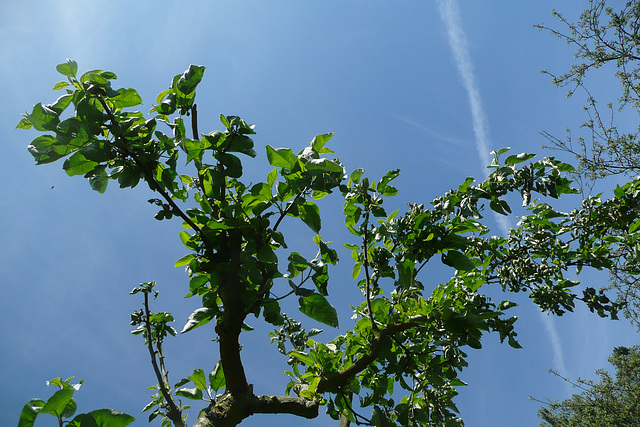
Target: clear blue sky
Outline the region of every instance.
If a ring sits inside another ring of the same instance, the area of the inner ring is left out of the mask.
[[[201,132],[219,129],[218,114],[236,114],[257,125],[256,144],[302,149],[316,133],[335,132],[331,145],[349,170],[362,166],[373,179],[390,169],[402,168],[396,203],[428,201],[459,184],[467,176],[483,177],[488,150],[504,147],[546,155],[541,129],[561,136],[568,125],[577,128],[584,118],[578,100],[565,100],[565,92],[554,88],[540,70],[566,71],[573,58],[567,45],[531,27],[537,23],[552,23],[552,7],[574,16],[587,1],[483,2],[453,0],[409,2],[367,1],[226,1],[35,1],[7,0],[0,5],[0,85],[3,94],[0,104],[0,178],[3,185],[0,220],[3,243],[0,247],[0,426],[16,425],[21,406],[31,398],[49,396],[45,381],[57,376],[85,378],[85,386],[77,395],[80,412],[108,406],[137,416],[136,426],[148,424],[140,411],[150,398],[145,388],[156,383],[141,338],[130,335],[129,315],[141,302],[127,293],[141,281],[157,280],[161,294],[153,309],[174,311],[178,330],[198,301],[183,299],[188,282],[183,270],[171,267],[186,252],[178,238],[179,222],[155,222],[148,189],[122,190],[112,185],[103,196],[93,192],[81,177],[68,178],[59,164],[37,167],[25,148],[36,134],[14,129],[22,113],[39,101],[50,102],[58,95],[50,90],[60,78],[54,66],[72,57],[83,70],[99,68],[116,72],[119,86],[137,88],[145,100],[143,111],[148,111],[159,92],[192,63],[208,67],[198,93]],[[571,391],[546,370],[554,367],[569,377],[592,377],[595,369],[605,366],[613,346],[637,344],[637,334],[627,323],[600,319],[581,309],[560,319],[541,315],[523,295],[514,297],[522,303],[517,324],[522,351],[499,344],[496,336],[485,336],[482,351],[470,350],[470,367],[461,375],[470,385],[460,390],[458,406],[469,427],[534,426],[539,422],[535,415],[538,405],[527,396],[563,398]],[[256,331],[243,338],[248,375],[258,394],[282,393],[286,379],[278,373],[286,366],[266,337],[265,328],[255,321]],[[210,370],[218,359],[211,329],[204,327],[166,343],[172,382],[190,374],[195,367]],[[341,327],[350,327],[348,304],[358,304],[358,291],[350,281],[348,253],[329,288],[332,303],[340,308]],[[325,204],[323,236],[326,240],[345,240],[338,201]],[[247,418],[244,425],[265,426],[296,422],[296,418],[265,416]],[[262,150],[257,162],[244,168],[255,181],[268,171]],[[290,246],[311,251],[304,228],[290,228],[301,238]],[[335,427],[336,423],[323,415],[307,425]],[[610,79],[596,81],[603,93],[613,92]],[[44,415],[35,425],[55,425]],[[448,271],[435,270],[434,279]],[[326,340],[338,332],[326,331]]]

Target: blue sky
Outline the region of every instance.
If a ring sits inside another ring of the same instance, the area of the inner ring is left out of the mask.
[[[99,2],[72,0],[54,2],[6,0],[0,6],[0,79],[3,97],[0,107],[0,139],[5,150],[0,158],[0,178],[4,184],[0,218],[0,274],[3,296],[0,300],[0,402],[0,425],[16,425],[21,406],[31,398],[49,396],[45,381],[57,376],[85,378],[85,387],[76,395],[80,411],[108,406],[137,416],[136,426],[147,424],[140,410],[148,401],[147,387],[156,383],[142,340],[129,334],[129,315],[141,302],[127,293],[141,281],[157,280],[161,294],[153,309],[173,311],[179,328],[198,302],[185,299],[187,275],[171,266],[186,252],[178,238],[179,223],[154,221],[155,210],[146,201],[152,194],[141,187],[126,192],[112,185],[103,196],[93,192],[81,177],[68,178],[59,164],[35,167],[26,147],[35,134],[14,129],[22,113],[38,102],[52,102],[58,95],[50,90],[60,78],[54,66],[72,57],[83,70],[99,68],[116,72],[119,86],[137,88],[145,101],[145,113],[172,78],[193,63],[208,67],[197,96],[201,132],[219,129],[218,114],[236,114],[257,125],[256,144],[302,149],[316,133],[336,132],[331,146],[349,170],[362,166],[373,179],[394,168],[402,169],[395,203],[426,202],[458,185],[467,176],[483,177],[489,150],[509,146],[515,150],[558,156],[542,149],[541,129],[561,136],[568,125],[577,128],[584,119],[579,99],[565,100],[565,91],[553,88],[541,68],[562,72],[570,66],[573,54],[565,44],[531,27],[538,22],[553,24],[552,7],[575,17],[584,2],[568,1],[513,2],[504,0],[481,2],[447,0],[414,2],[360,1],[278,1]],[[604,366],[613,346],[638,344],[635,330],[622,321],[601,320],[584,310],[558,318],[541,315],[522,294],[517,325],[523,350],[499,344],[496,336],[485,336],[482,351],[470,350],[470,367],[461,375],[470,385],[460,389],[458,406],[469,427],[537,425],[536,404],[527,396],[564,398],[571,390],[546,371],[552,367],[571,377],[593,377],[593,370]],[[283,393],[285,363],[268,343],[265,327],[254,321],[257,330],[243,338],[248,375],[259,394]],[[211,330],[204,327],[166,343],[173,382],[199,368],[211,369],[218,357]],[[359,293],[350,280],[349,254],[342,254],[344,266],[335,270],[329,291],[343,327],[350,327],[348,305],[359,303]],[[350,238],[343,230],[338,200],[323,205],[323,239],[340,242]],[[313,251],[309,231],[290,223],[299,251]],[[268,170],[262,150],[256,161],[245,168],[249,180],[261,179]],[[263,426],[296,421],[293,417],[253,416],[242,425]],[[615,83],[603,76],[594,81],[597,93],[614,93]],[[307,425],[332,426],[337,423],[322,415]],[[441,269],[431,272],[435,281],[449,271]],[[41,418],[36,425],[54,425],[53,419]],[[494,223],[497,234],[509,223]],[[338,332],[328,330],[323,336],[331,339]],[[591,276],[594,281],[605,281],[607,276]]]

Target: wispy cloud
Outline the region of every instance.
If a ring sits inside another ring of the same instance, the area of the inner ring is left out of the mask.
[[[473,126],[479,157],[484,167],[490,163],[490,143],[488,122],[484,111],[479,89],[476,84],[473,65],[469,51],[466,37],[463,30],[461,17],[457,0],[437,0],[441,18],[446,28],[449,44],[451,48],[457,68],[467,93],[472,116]],[[540,317],[549,338],[553,354],[555,368],[562,374],[566,374],[566,369],[562,347],[558,333],[552,317],[540,313]],[[499,225],[505,235],[508,231],[509,224],[505,217],[497,217]],[[484,170],[485,177],[488,171]]]

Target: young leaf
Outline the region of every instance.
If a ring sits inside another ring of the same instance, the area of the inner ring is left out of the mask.
[[[69,59],[67,59],[67,62],[56,66],[56,70],[61,74],[68,77],[75,78],[77,73],[77,69],[78,67],[77,62]]]
[[[197,388],[182,388],[175,391],[176,395],[188,398],[189,399],[196,400],[200,400],[204,397],[203,396],[202,390],[201,390]]]
[[[310,144],[314,151],[321,155],[322,154],[333,153],[334,151],[324,147],[324,146],[334,135],[334,133],[326,133],[324,134],[318,135],[314,137]]]
[[[209,375],[209,384],[211,388],[215,391],[222,389],[226,385],[225,378],[221,362],[218,362],[215,366],[213,370]]]
[[[176,261],[174,267],[178,267],[186,265],[187,265],[196,257],[192,254],[187,254]]]
[[[59,90],[64,88],[68,86],[69,86],[69,82],[65,81],[61,81],[57,83],[56,83],[52,89],[53,90]]]
[[[194,370],[193,374],[188,377],[188,379],[192,381],[198,389],[202,390],[206,389],[206,381],[204,373],[204,371],[200,368]]]

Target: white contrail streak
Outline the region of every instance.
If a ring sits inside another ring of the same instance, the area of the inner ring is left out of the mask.
[[[490,147],[488,127],[486,117],[483,108],[479,91],[476,85],[475,80],[473,66],[469,52],[466,37],[462,28],[460,14],[457,0],[437,0],[441,18],[445,25],[447,31],[449,44],[451,48],[456,64],[459,73],[467,93],[473,121],[473,128],[475,136],[478,153],[484,166],[490,164],[491,158],[489,157]],[[485,176],[488,174],[485,169]]]
[[[455,61],[457,68],[467,93],[472,116],[474,131],[478,153],[483,166],[488,165],[491,160],[489,156],[490,144],[487,120],[483,108],[479,90],[476,85],[473,66],[469,52],[467,40],[462,27],[462,22],[457,0],[437,0],[441,18],[446,28],[448,39]],[[552,349],[555,368],[562,374],[566,374],[566,370],[562,348],[558,333],[552,318],[540,312],[541,320],[549,337]],[[504,217],[498,217],[498,222],[504,234],[508,232],[508,224]],[[485,171],[485,177],[489,174]]]

